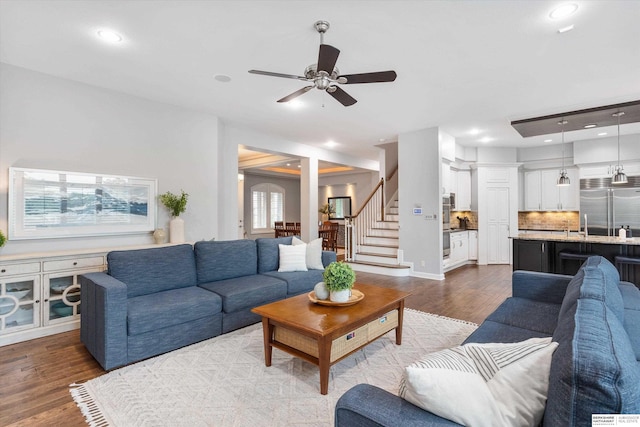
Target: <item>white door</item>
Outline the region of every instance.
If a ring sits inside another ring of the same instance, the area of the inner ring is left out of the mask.
[[[487,232],[488,240],[488,264],[510,264],[509,215],[509,188],[499,187],[487,189],[488,203],[488,228]]]

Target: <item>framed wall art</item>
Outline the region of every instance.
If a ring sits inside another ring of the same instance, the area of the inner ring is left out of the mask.
[[[19,168],[11,167],[9,171],[9,240],[75,237],[141,233],[154,231],[156,225],[157,197],[157,180],[147,178],[48,170]]]

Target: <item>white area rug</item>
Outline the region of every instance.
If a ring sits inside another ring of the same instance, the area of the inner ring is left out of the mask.
[[[91,426],[220,426],[249,427],[272,426],[333,426],[335,403],[346,390],[359,383],[370,383],[396,394],[404,367],[428,353],[458,345],[478,326],[471,323],[412,310],[405,310],[402,346],[395,345],[395,331],[389,333],[330,368],[329,395],[321,395],[319,389],[319,372],[316,366],[274,348],[271,368],[264,365],[262,325],[257,324],[113,371],[80,385],[72,383],[70,392]]]

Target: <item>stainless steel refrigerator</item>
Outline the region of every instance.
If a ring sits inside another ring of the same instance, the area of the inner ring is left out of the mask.
[[[593,235],[617,236],[619,228],[629,226],[633,237],[640,237],[640,177],[628,177],[628,184],[611,184],[611,178],[580,179],[580,224],[583,231],[585,224],[585,213],[587,216],[588,234]]]

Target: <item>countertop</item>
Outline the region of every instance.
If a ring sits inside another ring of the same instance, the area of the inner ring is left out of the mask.
[[[552,234],[548,233],[544,234],[522,234],[522,233],[515,236],[511,236],[512,239],[527,240],[553,241],[558,242],[574,242],[579,243],[583,242],[588,243],[626,245],[640,245],[640,238],[636,237],[625,239],[621,239],[617,237],[601,236],[589,236],[585,238],[584,236],[573,233],[567,237],[566,234]]]

